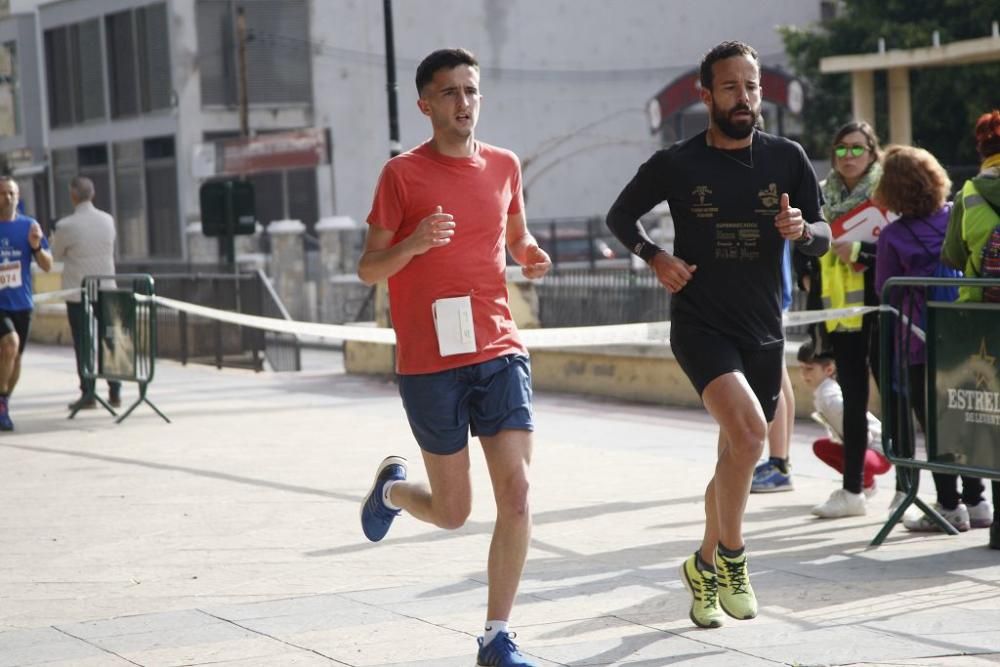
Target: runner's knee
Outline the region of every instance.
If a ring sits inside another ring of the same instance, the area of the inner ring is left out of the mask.
[[[19,349],[20,341],[17,333],[12,331],[0,339],[0,354],[8,361],[16,358]]]
[[[755,462],[762,455],[767,435],[767,425],[760,414],[742,419],[735,425],[728,429],[726,434],[733,454],[741,459],[749,459]]]
[[[504,488],[497,490],[497,510],[499,515],[512,517],[528,515],[529,509],[529,489],[530,485],[526,477],[520,476],[505,483]]]
[[[466,522],[471,512],[471,499],[457,499],[457,498],[443,503],[436,508],[435,517],[435,524],[442,529],[451,530],[455,530],[462,527]]]

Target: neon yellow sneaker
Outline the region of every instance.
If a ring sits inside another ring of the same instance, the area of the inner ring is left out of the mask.
[[[693,600],[689,615],[691,619],[699,628],[717,628],[722,626],[723,615],[719,605],[717,578],[715,572],[699,570],[696,565],[696,555],[692,554],[681,566],[681,579],[693,596]]]
[[[745,551],[741,556],[731,559],[716,552],[715,563],[717,572],[719,604],[725,613],[734,618],[743,620],[755,618],[758,612],[758,604],[750,582],[747,567],[747,556]]]

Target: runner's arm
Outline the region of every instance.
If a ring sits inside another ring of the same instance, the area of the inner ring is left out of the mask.
[[[829,250],[831,242],[831,231],[829,225],[823,221],[816,222],[805,222],[803,228],[803,235],[795,241],[795,248],[806,255],[813,256],[820,256],[824,254]]]
[[[661,150],[640,167],[636,174],[621,192],[606,216],[606,226],[628,250],[648,263],[658,254],[665,251],[656,244],[647,234],[639,219],[666,198],[662,188],[662,175],[666,169],[667,156]]]

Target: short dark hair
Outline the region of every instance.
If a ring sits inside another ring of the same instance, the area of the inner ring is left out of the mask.
[[[463,48],[452,48],[436,50],[424,58],[417,68],[415,80],[418,95],[422,93],[424,87],[432,81],[436,72],[443,69],[453,69],[458,66],[465,65],[478,69],[480,64],[472,52]]]
[[[743,42],[737,41],[727,41],[719,44],[705,54],[700,65],[700,83],[702,88],[711,90],[713,82],[713,66],[715,62],[732,57],[741,56],[746,56],[754,60],[759,71],[760,67],[759,56],[754,48]]]
[[[801,343],[797,353],[797,359],[800,364],[818,364],[825,367],[834,362],[829,356],[816,354],[814,343],[810,339]]]

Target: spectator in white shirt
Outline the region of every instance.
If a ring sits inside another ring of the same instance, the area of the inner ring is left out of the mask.
[[[93,203],[95,191],[93,182],[88,178],[77,175],[70,183],[70,197],[75,209],[74,213],[59,220],[56,225],[52,243],[54,260],[63,261],[62,282],[63,289],[80,289],[83,277],[90,275],[111,275],[115,273],[114,257],[116,233],[114,220],[111,215],[96,208]],[[80,291],[66,298],[67,313],[74,343],[81,396],[69,405],[70,409],[90,409],[96,407],[94,382],[84,378],[82,362],[83,358],[82,339],[85,322]],[[121,382],[109,381],[108,403],[115,408],[121,405]]]

